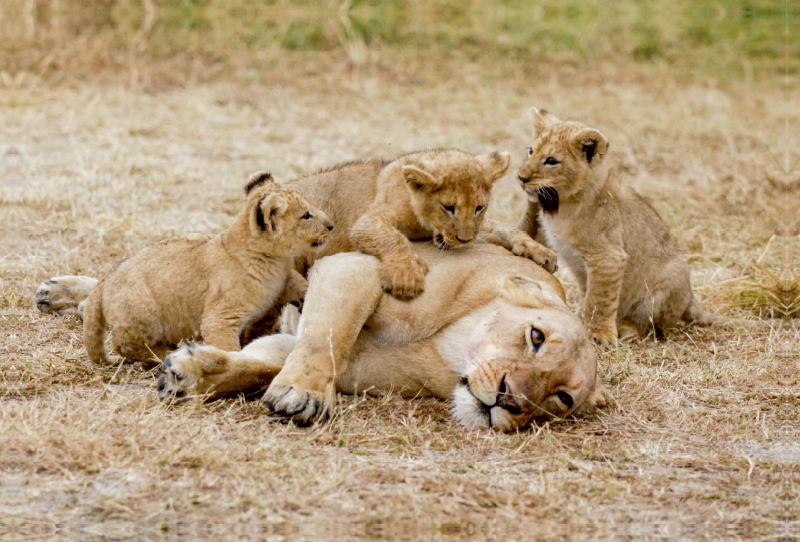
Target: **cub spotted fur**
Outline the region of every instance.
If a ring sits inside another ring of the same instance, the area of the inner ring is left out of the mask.
[[[581,314],[591,338],[604,345],[616,345],[619,328],[627,333],[636,330],[641,334],[653,329],[659,332],[682,322],[717,324],[736,322],[702,310],[693,299],[688,265],[680,255],[667,227],[653,209],[631,188],[621,184],[619,173],[605,158],[609,142],[601,132],[574,121],[561,121],[546,112],[531,108],[530,115],[533,121],[533,142],[528,150],[529,159],[518,169],[517,175],[529,199],[529,207],[519,226],[533,236],[543,233],[547,244],[554,249],[576,278],[581,292]],[[544,232],[536,232],[540,224]]]
[[[111,326],[115,351],[129,360],[148,361],[155,355],[162,358],[182,340],[201,336],[206,343],[228,350],[238,350],[241,331],[277,303],[284,303],[303,297],[307,285],[305,279],[294,270],[294,258],[323,243],[334,226],[328,216],[314,206],[297,190],[276,184],[269,173],[261,172],[251,176],[246,187],[247,198],[245,206],[227,230],[215,236],[196,234],[173,237],[144,249],[125,261],[93,289],[86,302],[84,313],[84,337],[88,356],[96,363],[113,363],[105,349],[106,326]]]
[[[355,250],[378,257],[382,261],[381,287],[398,299],[409,300],[422,294],[427,267],[424,261],[411,250],[411,241],[432,239],[437,248],[447,249],[468,244],[478,238],[504,247],[517,255],[531,259],[552,273],[556,269],[557,257],[553,251],[534,241],[523,232],[485,218],[492,187],[508,170],[510,155],[506,153],[472,154],[454,149],[439,149],[410,153],[389,162],[372,161],[349,163],[290,182],[333,217],[338,226],[323,254],[310,255],[311,259],[324,255]]]

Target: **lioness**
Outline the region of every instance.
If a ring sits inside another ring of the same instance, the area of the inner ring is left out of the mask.
[[[689,267],[679,253],[667,227],[653,209],[632,188],[622,185],[619,174],[605,159],[609,143],[601,132],[574,121],[561,121],[552,115],[533,107],[529,113],[533,122],[533,141],[528,151],[529,157],[516,173],[529,199],[529,206],[519,226],[533,236],[543,233],[548,245],[555,250],[577,280],[581,295],[581,314],[591,338],[602,345],[614,346],[618,339],[618,329],[626,335],[670,328],[681,322],[708,324],[741,323],[711,313],[699,307],[691,294]],[[539,223],[544,232],[536,231]]]
[[[442,252],[429,243],[413,243],[410,248],[429,268],[425,293],[406,303],[382,291],[380,262],[376,258],[358,253],[337,254],[318,261],[312,270],[297,335],[277,334],[256,340],[239,352],[226,352],[216,347],[188,344],[166,357],[159,380],[159,396],[163,399],[198,395],[219,396],[268,389],[263,399],[275,413],[305,424],[329,416],[335,389],[345,393],[373,390],[393,390],[407,397],[430,396],[453,400],[453,415],[468,428],[491,427],[510,432],[549,415],[566,416],[583,407],[605,404],[605,390],[598,376],[595,351],[578,317],[566,305],[560,282],[539,266],[492,244],[474,244],[457,251]]]
[[[277,302],[284,303],[304,296],[306,280],[294,270],[294,258],[323,243],[333,228],[332,220],[297,190],[276,184],[269,173],[260,172],[251,176],[246,187],[247,203],[227,230],[214,236],[198,234],[177,236],[143,249],[117,267],[91,291],[84,308],[84,337],[87,354],[95,363],[111,363],[117,361],[105,351],[106,326],[112,327],[114,351],[131,361],[150,361],[154,353],[161,359],[182,340],[201,336],[205,342],[226,350],[239,350],[239,336],[245,327],[260,317]],[[48,288],[49,299],[57,298],[52,282]],[[75,295],[62,283],[60,290]],[[286,299],[278,299],[282,292]]]
[[[315,259],[322,256],[356,249],[379,258],[383,265],[381,272],[381,287],[398,299],[410,300],[422,293],[427,269],[424,261],[412,252],[410,241],[432,239],[441,250],[466,245],[477,238],[503,246],[515,254],[531,259],[551,272],[555,270],[557,257],[553,251],[536,242],[520,231],[485,218],[492,186],[507,170],[511,156],[507,153],[472,154],[454,149],[437,149],[406,154],[392,161],[363,161],[344,164],[289,182],[330,215],[338,226],[324,251],[309,256],[306,267]]]

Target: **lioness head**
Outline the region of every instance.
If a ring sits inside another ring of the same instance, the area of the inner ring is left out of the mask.
[[[316,207],[298,190],[275,183],[269,172],[258,172],[251,175],[245,188],[247,200],[243,213],[247,216],[252,243],[264,245],[265,251],[275,256],[286,256],[299,255],[311,248],[322,246],[334,226],[332,220],[322,211]]]
[[[507,171],[510,161],[510,154],[506,152],[475,155],[454,149],[434,151],[423,156],[420,160],[402,167],[402,173],[410,193],[411,205],[421,225],[432,231],[435,245],[444,249],[469,243],[477,237],[488,206],[492,187]]]
[[[566,416],[582,407],[595,389],[597,377],[597,362],[594,349],[579,319],[558,296],[532,279],[516,276],[505,281],[501,288],[502,302],[497,310],[489,314],[474,331],[467,349],[469,366],[454,394],[453,413],[458,421],[469,428],[493,428],[503,431],[512,431],[525,427],[533,421]]]
[[[529,112],[533,125],[533,141],[528,150],[528,160],[518,169],[517,176],[529,198],[538,198],[543,211],[547,213],[557,213],[559,201],[577,195],[588,186],[594,178],[593,171],[602,163],[609,145],[607,138],[601,132],[574,121],[561,121],[549,113],[532,107]]]

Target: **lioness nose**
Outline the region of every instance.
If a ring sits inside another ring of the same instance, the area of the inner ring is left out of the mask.
[[[522,412],[518,402],[515,399],[514,393],[512,391],[506,380],[506,375],[504,375],[498,388],[498,393],[497,393],[495,406],[498,406],[506,410],[512,414],[518,414]]]

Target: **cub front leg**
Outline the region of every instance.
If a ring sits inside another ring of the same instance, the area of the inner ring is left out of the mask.
[[[383,266],[380,278],[380,287],[397,299],[404,300],[414,299],[424,291],[424,282],[428,269],[427,264],[412,251],[410,241],[396,228],[390,214],[385,216],[377,209],[364,215],[356,222],[351,231],[351,239],[355,246],[362,252],[379,258]]]
[[[301,274],[294,269],[290,269],[283,290],[278,298],[277,305],[281,306],[296,302],[297,306],[302,306],[308,287],[308,282]]]
[[[335,397],[335,377],[343,373],[351,360],[352,348],[365,322],[375,309],[382,295],[380,280],[381,265],[377,259],[362,254],[348,253],[327,257],[317,262],[312,270],[304,310],[299,320],[297,344],[287,359],[283,369],[270,385],[263,398],[267,406],[277,415],[291,419],[302,426],[318,420],[325,420],[331,415]]]
[[[581,316],[586,327],[590,338],[602,346],[611,347],[616,346],[618,339],[616,320],[620,294],[627,258],[627,254],[620,248],[615,248],[603,253],[585,258],[588,270],[586,294],[582,305]]]
[[[480,238],[487,242],[502,246],[516,255],[530,259],[551,273],[555,273],[558,268],[557,261],[557,254],[552,250],[535,241],[529,234],[521,230],[504,225],[490,219],[485,219],[481,228]]]
[[[205,311],[201,321],[201,335],[205,343],[216,347],[226,351],[237,351],[241,349],[240,339],[241,329],[244,323],[244,318],[238,315],[228,314],[229,311],[219,308],[213,307],[213,302],[210,307]]]

